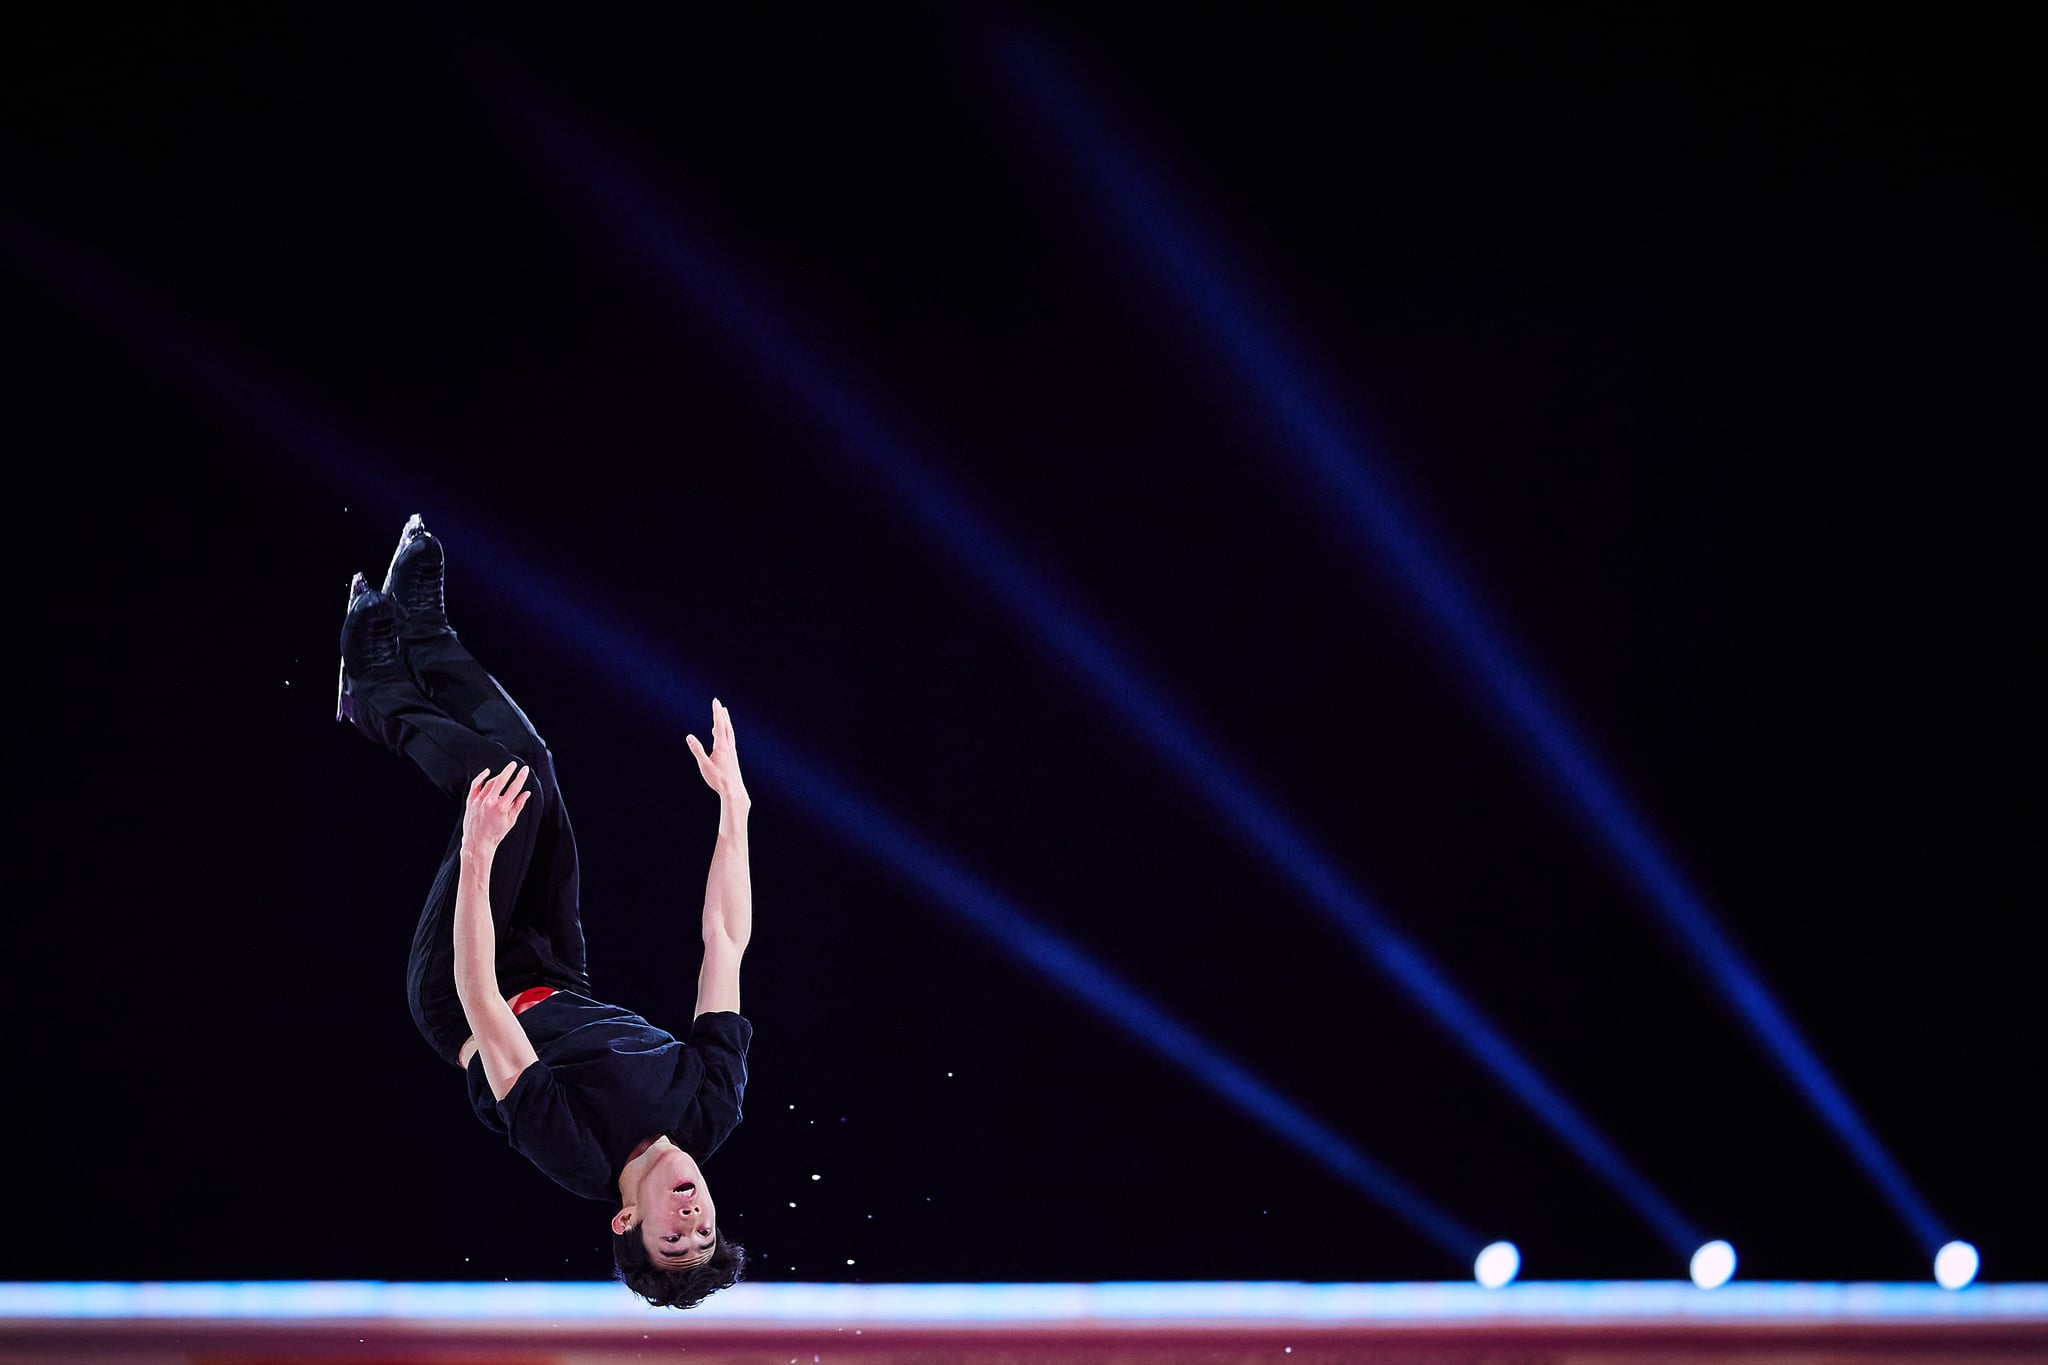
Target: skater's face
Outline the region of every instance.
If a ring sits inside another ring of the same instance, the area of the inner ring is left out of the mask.
[[[632,1212],[653,1263],[672,1268],[685,1268],[705,1260],[711,1253],[716,1241],[716,1211],[702,1173],[690,1155],[663,1140],[664,1150],[642,1175]]]

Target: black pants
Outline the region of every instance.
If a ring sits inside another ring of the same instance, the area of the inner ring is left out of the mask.
[[[392,675],[360,681],[356,696],[391,721],[398,746],[458,808],[455,827],[419,920],[407,970],[407,993],[414,1021],[431,1048],[453,1066],[471,1030],[458,998],[454,978],[454,911],[460,871],[461,811],[472,779],[485,769],[495,774],[515,760],[532,768],[525,790],[533,793],[493,860],[490,899],[496,930],[496,973],[501,996],[540,984],[589,993],[584,936],[580,920],[576,845],[549,750],[527,716],[449,631],[402,643],[407,677]]]

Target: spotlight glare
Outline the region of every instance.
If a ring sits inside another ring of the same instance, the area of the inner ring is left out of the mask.
[[[1979,1254],[1974,1246],[1966,1241],[1956,1240],[1949,1242],[1940,1249],[1934,1260],[1934,1274],[1937,1282],[1944,1290],[1958,1290],[1973,1282],[1979,1270]]]
[[[1520,1258],[1518,1248],[1510,1241],[1495,1241],[1481,1250],[1474,1262],[1474,1274],[1480,1285],[1488,1289],[1498,1289],[1513,1281],[1519,1272]]]
[[[1724,1240],[1716,1240],[1704,1244],[1695,1251],[1690,1263],[1690,1275],[1694,1284],[1702,1290],[1712,1290],[1720,1287],[1730,1279],[1736,1267],[1736,1254],[1731,1244]]]

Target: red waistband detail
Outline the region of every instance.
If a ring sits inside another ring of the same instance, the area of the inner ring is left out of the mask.
[[[536,986],[522,991],[507,1001],[516,1016],[555,993],[555,988],[547,986]]]

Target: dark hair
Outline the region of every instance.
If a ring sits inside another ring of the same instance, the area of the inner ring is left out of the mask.
[[[718,1233],[709,1258],[688,1268],[672,1269],[655,1265],[637,1224],[623,1233],[615,1233],[613,1247],[617,1278],[652,1305],[685,1309],[697,1306],[707,1295],[734,1284],[743,1276],[747,1258],[744,1247]]]

